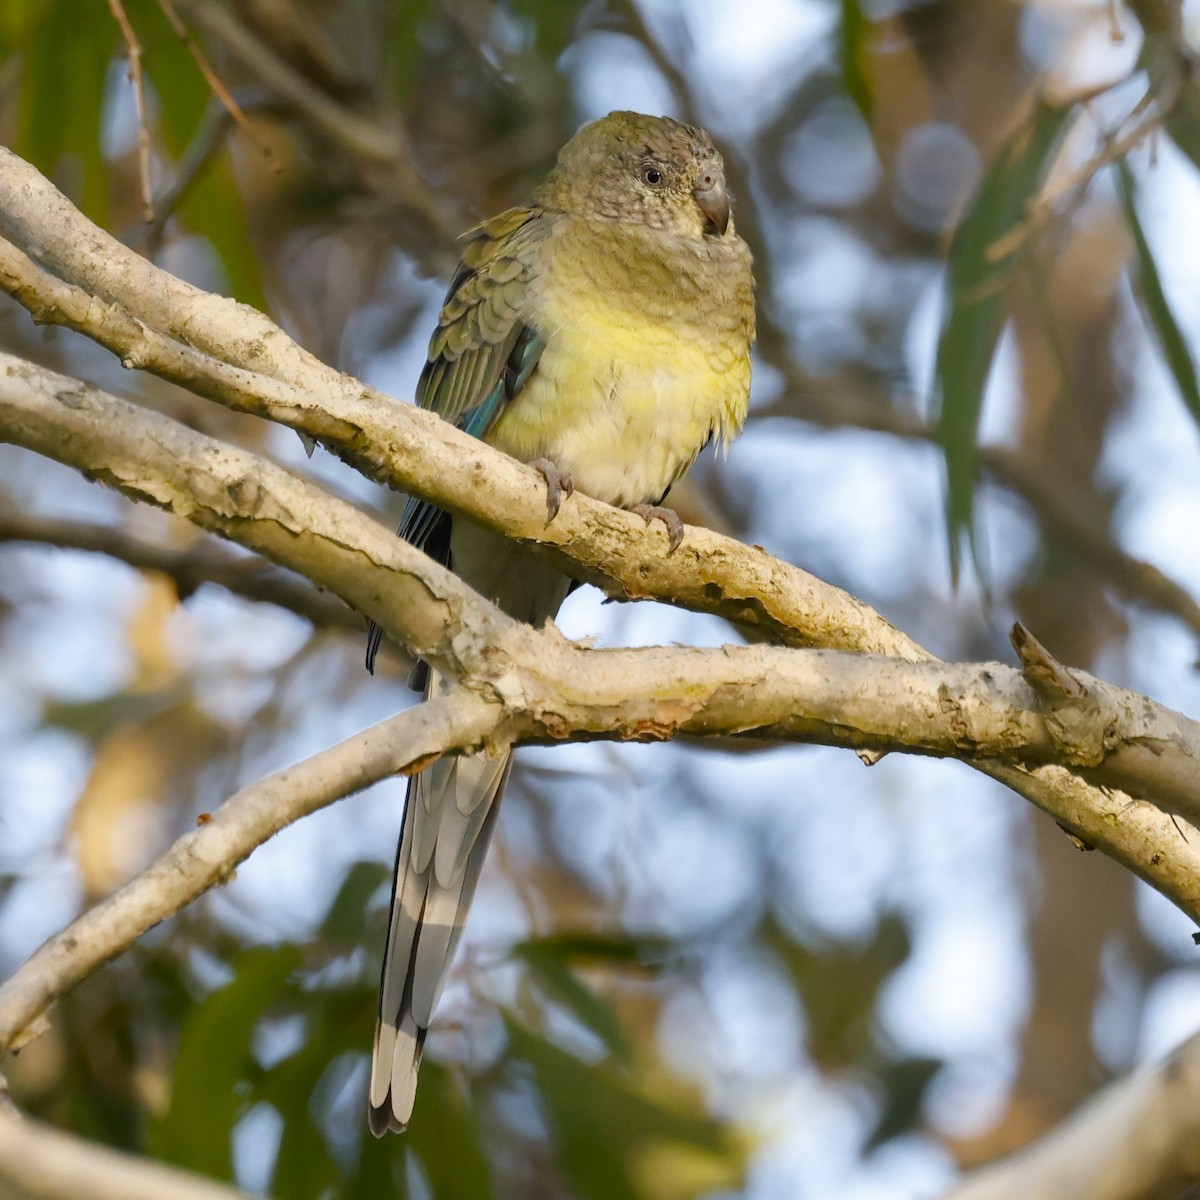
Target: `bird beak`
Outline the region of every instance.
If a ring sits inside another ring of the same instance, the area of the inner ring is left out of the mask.
[[[718,236],[724,236],[729,225],[730,213],[729,199],[723,179],[706,175],[701,182],[708,183],[708,187],[697,187],[693,193],[695,199],[709,226],[706,232],[714,233]]]

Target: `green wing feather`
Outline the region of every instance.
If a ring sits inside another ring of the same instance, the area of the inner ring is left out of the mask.
[[[520,342],[523,360],[530,357],[530,339],[520,318],[534,266],[534,250],[544,231],[546,218],[539,208],[514,208],[484,222],[466,235],[467,243],[430,342],[428,360],[418,383],[417,398],[421,406],[439,413],[445,419],[483,438],[506,401],[516,394],[514,369],[523,385],[535,361],[509,362]]]
[[[534,253],[545,232],[548,218],[540,208],[522,207],[505,211],[468,232],[462,259],[449,287],[417,387],[417,403],[483,440],[507,404],[519,394],[536,366],[545,343],[536,330],[520,319],[534,266]],[[415,497],[406,504],[399,531],[401,537],[448,566],[450,515]],[[382,632],[373,622],[368,639],[367,668],[372,671]]]

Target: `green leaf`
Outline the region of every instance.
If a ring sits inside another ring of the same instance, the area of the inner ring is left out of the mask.
[[[1168,303],[1159,273],[1135,205],[1136,184],[1127,162],[1121,159],[1117,164],[1123,210],[1134,242],[1136,265],[1132,273],[1136,292],[1151,329],[1183,399],[1194,419],[1200,423],[1200,391],[1194,362],[1185,338]]]
[[[504,6],[520,19],[528,21],[533,33],[534,47],[548,65],[554,63],[572,40],[582,11],[586,5],[579,0],[508,0]]]
[[[800,942],[772,922],[764,926],[762,934],[765,943],[777,954],[790,973],[803,1002],[808,1033],[808,1051],[814,1062],[826,1069],[867,1066],[877,1055],[875,1017],[881,989],[894,972],[907,960],[912,946],[905,921],[896,914],[885,914],[879,922],[871,938],[861,944],[809,946]]]
[[[868,41],[871,31],[870,23],[864,14],[859,0],[842,0],[842,9],[840,48],[843,85],[867,123],[871,123],[874,107],[874,99],[867,67]]]
[[[329,1150],[325,1134],[314,1119],[310,1107],[311,1096],[331,1060],[330,1051],[311,1036],[302,1050],[264,1073],[270,1078],[254,1088],[255,1097],[270,1097],[273,1106],[283,1119],[283,1127],[271,1179],[271,1189],[274,1194],[294,1200],[314,1200],[340,1181],[340,1176]]]
[[[690,1095],[682,1096],[672,1108],[636,1088],[634,1084],[606,1066],[589,1065],[510,1021],[508,1027],[512,1056],[531,1064],[560,1163],[575,1194],[595,1200],[643,1200],[648,1197],[682,1200],[741,1185],[745,1166],[743,1150],[719,1123],[699,1110],[698,1101]]]
[[[514,949],[513,956],[524,961],[531,974],[546,992],[570,1011],[573,1016],[598,1037],[611,1052],[627,1064],[631,1057],[630,1049],[621,1031],[612,1008],[576,976],[561,957],[542,947],[527,944]]]
[[[22,68],[18,96],[20,119],[15,150],[48,175],[94,222],[105,224],[109,205],[107,166],[102,156],[100,137],[108,71],[120,41],[119,31],[106,6],[95,4],[80,5],[76,0],[45,0],[39,22],[23,22]]]
[[[958,582],[960,544],[965,537],[974,553],[973,502],[977,471],[977,436],[985,388],[999,338],[1007,317],[1007,290],[1015,274],[1016,251],[1024,240],[1013,236],[1055,157],[1072,108],[1052,106],[1040,101],[1032,120],[1004,145],[985,177],[975,199],[954,236],[949,253],[947,315],[939,340],[935,383],[938,406],[938,436],[945,457],[947,477],[946,505],[952,576]]]
[[[378,862],[356,862],[348,871],[320,927],[319,936],[322,944],[345,948],[353,948],[362,944],[370,901],[385,882],[389,874]]]
[[[431,6],[431,0],[407,0],[407,3],[390,6],[391,26],[388,42],[390,65],[390,75],[397,99],[403,102],[411,98],[419,77],[422,59],[426,52],[421,40],[421,34]]]
[[[929,1085],[943,1065],[941,1060],[914,1056],[889,1064],[876,1073],[885,1096],[885,1102],[876,1120],[875,1126],[864,1148],[868,1152],[883,1143],[913,1130],[919,1126],[924,1098]]]
[[[490,1164],[480,1148],[483,1141],[482,1132],[461,1087],[450,1073],[427,1058],[422,1065],[416,1105],[410,1126],[403,1136],[408,1147],[417,1155],[429,1181],[432,1194],[439,1200],[485,1200],[493,1196]]]
[[[516,945],[511,952],[522,957],[532,950],[549,953],[584,964],[620,966],[650,970],[659,967],[680,951],[676,942],[658,935],[644,934],[573,931],[529,939]]]
[[[6,0],[5,4],[0,6],[0,58],[16,52],[35,27],[43,13],[44,5],[43,0]]]
[[[246,950],[234,960],[235,980],[211,993],[192,1011],[183,1027],[176,1059],[172,1096],[166,1113],[147,1131],[146,1146],[150,1154],[214,1177],[233,1179],[231,1135],[235,1123],[247,1107],[246,1079],[253,1073],[252,1040],[259,1021],[279,995],[287,979],[300,965],[300,955],[292,945]]]

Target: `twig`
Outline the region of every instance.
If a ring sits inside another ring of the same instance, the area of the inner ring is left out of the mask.
[[[254,146],[265,156],[269,156],[271,150],[255,136],[244,111],[217,75],[176,10],[172,0],[157,0],[159,7],[186,48],[214,95]]]
[[[305,120],[311,128],[365,166],[383,171],[383,185],[392,191],[435,232],[445,246],[453,245],[460,230],[444,216],[442,203],[416,170],[411,144],[398,119],[385,124],[365,116],[332,98],[300,73],[226,9],[202,0],[181,0],[195,21],[225,46],[229,53]]]
[[[185,599],[203,584],[210,583],[251,601],[273,604],[302,616],[317,626],[362,633],[363,619],[330,594],[316,590],[307,580],[283,573],[261,559],[236,557],[207,544],[197,549],[182,551],[158,545],[112,527],[5,512],[0,508],[0,543],[28,543],[107,555],[138,569],[160,572],[174,580],[180,599]]]
[[[148,123],[142,67],[141,63],[143,50],[125,10],[121,0],[108,0],[109,7],[120,28],[126,44],[130,78],[133,86],[138,122],[138,150],[139,174],[144,221],[151,223],[154,219],[154,209],[151,195],[150,162],[151,141]]]
[[[1050,704],[1057,704],[1082,699],[1088,695],[1087,688],[1035,638],[1022,623],[1018,622],[1011,629],[1010,640],[1022,663],[1022,673],[1033,689]]]
[[[144,236],[135,244],[152,259],[159,250],[169,220],[223,143],[226,133],[233,120],[224,105],[214,104],[207,111],[201,125],[178,166],[174,181],[159,197],[154,218],[144,229]]]
[[[1154,99],[1157,110],[1124,134],[1106,136],[1100,151],[1053,186],[1047,186],[1031,204],[1024,219],[988,247],[986,257],[991,262],[997,262],[1012,255],[1046,222],[1065,198],[1070,197],[1069,207],[1077,203],[1097,174],[1129,153],[1148,136],[1159,129],[1173,105],[1174,98],[1146,92],[1125,120],[1131,119],[1142,112]]]

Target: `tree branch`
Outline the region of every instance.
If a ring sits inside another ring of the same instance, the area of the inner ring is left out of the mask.
[[[499,708],[463,692],[416,706],[302,762],[241,789],[194,830],[181,837],[144,872],[106,898],[44,944],[0,988],[0,1056],[37,1033],[36,1021],[65,991],[142,934],[214,886],[227,880],[235,867],[259,845],[296,820],[387,777],[414,772],[443,753],[476,745],[493,733],[503,714]]]
[[[377,188],[400,200],[432,230],[444,246],[454,246],[459,229],[447,217],[444,204],[417,171],[410,141],[397,117],[384,124],[346,106],[297,71],[268,44],[227,9],[202,0],[176,0],[210,36],[215,37],[241,65],[292,108],[322,138],[346,152],[350,159],[372,176]]]
[[[945,1200],[1155,1200],[1177,1200],[1187,1186],[1200,1180],[1200,1035],[1195,1035],[1152,1071],[1132,1075],[1106,1088],[1064,1123],[1026,1149],[1008,1159],[976,1171],[946,1196]]]
[[[191,1172],[139,1156],[102,1147],[16,1114],[8,1107],[0,1105],[0,1195],[7,1200],[203,1200],[251,1200],[250,1194]]]
[[[979,463],[994,481],[1022,500],[1035,515],[1047,537],[1090,564],[1125,600],[1173,615],[1200,637],[1200,605],[1187,589],[1155,565],[1126,552],[1094,514],[1100,500],[1072,487],[1041,463],[1030,461],[1026,455],[999,445],[983,445],[978,450]],[[936,445],[938,432],[912,409],[855,395],[863,385],[851,380],[838,381],[833,395],[827,394],[829,383],[822,381],[818,392],[813,381],[793,367],[780,346],[770,359],[783,375],[790,398],[803,398],[799,410],[780,402],[758,412],[757,417],[809,422],[825,427],[852,427]]]
[[[88,522],[46,518],[0,510],[0,545],[25,543],[107,555],[137,569],[158,572],[172,579],[181,598],[185,599],[204,583],[211,583],[245,599],[275,605],[303,617],[316,626],[360,633],[365,625],[361,617],[335,597],[314,588],[304,578],[285,575],[262,560],[236,557],[211,544],[181,551],[151,542],[124,531]]]
[[[1132,804],[1129,796],[1090,789],[1072,771],[1086,772],[1107,790],[1116,780],[1163,807],[1200,819],[1200,791],[1192,765],[1200,754],[1200,726],[1141,697],[1081,675],[1087,695],[1067,720],[1013,669],[793,650],[763,645],[702,649],[589,650],[564,641],[551,626],[541,632],[509,619],[447,572],[356,510],[271,464],[79,383],[0,355],[0,427],[6,437],[231,537],[330,588],[473,690],[504,707],[507,722],[500,738],[551,741],[566,737],[664,738],[679,733],[738,733],[958,757],[1023,790],[1077,832],[1081,825],[1107,849],[1194,915],[1200,915],[1200,858],[1159,810]]]

